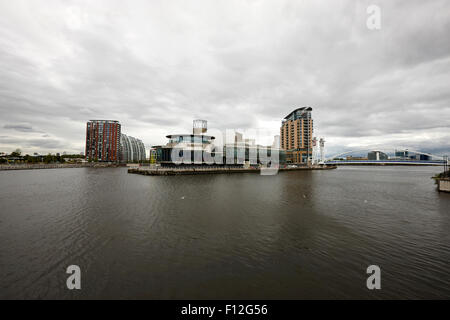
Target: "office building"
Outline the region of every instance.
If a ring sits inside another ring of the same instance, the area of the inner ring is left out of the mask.
[[[409,151],[407,150],[395,150],[395,157],[401,159],[408,159],[409,157]]]
[[[370,160],[386,160],[388,159],[388,155],[386,153],[379,151],[373,151],[369,152],[367,157],[369,161]]]

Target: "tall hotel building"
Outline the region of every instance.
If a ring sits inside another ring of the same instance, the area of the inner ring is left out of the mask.
[[[120,139],[121,135],[121,126],[119,122],[114,120],[91,120],[87,122],[86,135],[86,148],[85,152],[87,161],[119,162]]]
[[[280,139],[281,149],[286,150],[286,162],[291,163],[307,163],[312,156],[312,146],[313,122],[311,115],[312,107],[303,107],[294,110],[283,119],[280,131]]]

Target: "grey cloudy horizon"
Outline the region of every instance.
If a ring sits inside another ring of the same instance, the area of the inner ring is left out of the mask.
[[[207,119],[209,127],[221,130],[263,128],[272,136],[279,134],[280,121],[296,107],[312,106],[315,134],[326,139],[327,154],[367,147],[404,147],[437,154],[450,154],[450,41],[450,2],[444,0],[424,1],[218,1],[119,1],[115,0],[75,1],[2,1],[0,6],[0,152],[10,152],[19,147],[24,153],[68,152],[77,153],[84,151],[86,121],[93,119],[112,119],[121,121],[123,133],[142,139],[146,147],[166,143],[166,134],[190,132],[193,118]],[[381,7],[381,30],[370,30],[366,27],[367,7],[372,4]]]

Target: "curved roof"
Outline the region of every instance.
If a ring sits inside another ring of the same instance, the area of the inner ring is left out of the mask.
[[[284,119],[287,119],[294,113],[301,110],[304,111],[302,110],[307,111],[312,111],[312,108],[310,107],[301,107],[299,108],[298,108],[289,113]]]

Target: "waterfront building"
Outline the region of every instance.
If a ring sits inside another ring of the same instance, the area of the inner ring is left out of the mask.
[[[431,156],[424,154],[416,154],[414,159],[416,160],[429,161],[431,160]]]
[[[170,166],[181,163],[192,165],[209,165],[244,166],[264,164],[271,155],[274,150],[279,151],[279,162],[284,164],[285,160],[285,152],[269,145],[268,147],[257,145],[254,139],[245,139],[241,133],[236,132],[234,137],[230,142],[220,146],[214,145],[215,137],[207,135],[207,122],[204,120],[194,120],[193,129],[193,134],[173,134],[165,136],[170,140],[165,146],[152,146],[155,149],[157,162],[164,166]],[[264,159],[263,155],[267,156]]]
[[[121,133],[120,144],[120,162],[127,163],[146,161],[146,153],[144,144],[141,140]]]
[[[86,143],[85,152],[87,161],[115,162],[119,162],[119,154],[121,131],[121,126],[118,120],[91,120],[87,122],[86,131]]]
[[[408,159],[409,157],[409,151],[407,150],[395,150],[395,157],[401,159]]]
[[[286,150],[286,161],[289,163],[307,163],[312,156],[313,119],[311,117],[312,107],[302,107],[296,109],[290,113],[283,119],[280,131],[280,141],[281,149]]]
[[[192,133],[184,134],[172,134],[165,136],[170,140],[165,146],[153,146],[156,152],[156,158],[159,163],[163,165],[170,165],[183,163],[186,164],[205,164],[210,159],[215,156],[216,151],[214,145],[215,136],[206,135],[207,131],[207,120],[193,120],[193,129]],[[173,159],[175,155],[177,159]]]
[[[370,160],[386,160],[388,159],[388,155],[386,153],[379,151],[372,151],[368,153],[367,159]]]

